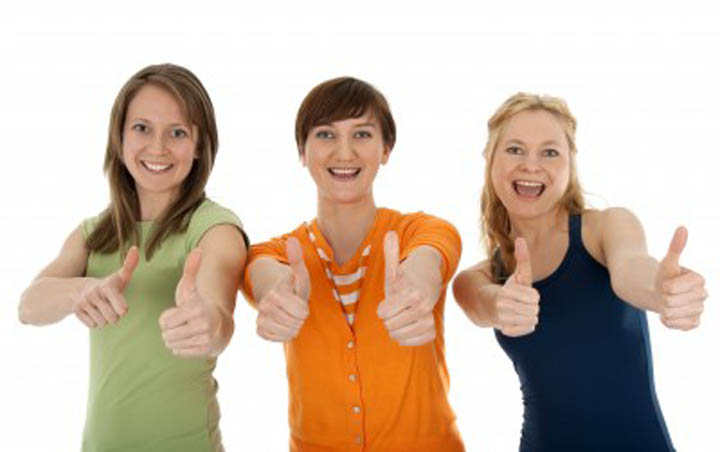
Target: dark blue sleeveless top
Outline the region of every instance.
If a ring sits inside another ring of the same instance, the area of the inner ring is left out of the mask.
[[[523,397],[524,413],[520,452],[604,451],[609,452],[674,451],[655,393],[646,312],[636,309],[616,296],[611,287],[608,271],[586,251],[581,238],[581,216],[569,216],[569,247],[561,264],[550,276],[533,284],[540,294],[539,322],[534,333],[512,339],[495,330],[498,342],[512,361],[520,380]]]

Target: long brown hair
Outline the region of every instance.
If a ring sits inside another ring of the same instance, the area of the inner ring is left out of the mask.
[[[132,244],[139,244],[139,231],[137,222],[140,218],[140,206],[134,180],[123,163],[122,156],[123,131],[127,109],[133,98],[144,85],[153,84],[166,89],[176,97],[190,123],[198,127],[196,154],[192,168],[182,184],[178,195],[159,216],[145,246],[145,253],[148,261],[166,236],[186,230],[193,210],[205,199],[205,187],[214,163],[218,148],[218,138],[213,106],[208,94],[198,78],[187,69],[172,64],[146,66],[130,78],[121,89],[116,98],[111,112],[108,139],[104,163],[104,170],[108,178],[110,189],[110,204],[101,215],[97,225],[87,239],[87,247],[91,252],[108,253],[120,250],[123,255]]]
[[[556,97],[542,96],[520,92],[506,100],[488,121],[489,137],[483,153],[486,160],[485,173],[485,183],[482,191],[480,227],[487,254],[491,261],[492,272],[496,282],[502,273],[513,272],[515,266],[514,251],[514,243],[511,237],[511,226],[508,212],[497,195],[491,179],[491,171],[498,142],[508,120],[519,112],[537,110],[547,111],[555,117],[563,130],[569,146],[570,153],[569,157],[570,171],[568,186],[559,204],[571,215],[579,214],[586,208],[582,188],[577,174],[576,159],[577,150],[575,138],[577,123],[564,100]]]

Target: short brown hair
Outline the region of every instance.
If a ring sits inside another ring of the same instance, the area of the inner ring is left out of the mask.
[[[357,118],[369,111],[380,123],[384,143],[391,151],[396,141],[396,129],[394,120],[387,101],[381,92],[367,82],[350,77],[339,77],[324,82],[316,86],[307,94],[298,111],[295,128],[295,137],[299,154],[303,155],[307,137],[311,129],[316,126],[350,118]]]
[[[101,214],[99,222],[87,240],[88,249],[93,252],[108,253],[120,250],[122,255],[133,244],[139,244],[139,234],[136,222],[140,220],[140,206],[134,180],[125,166],[122,157],[123,129],[129,104],[142,87],[151,84],[165,89],[172,94],[181,105],[188,120],[199,129],[193,166],[183,182],[178,195],[155,221],[156,225],[145,246],[146,255],[149,259],[167,236],[187,229],[191,214],[205,198],[205,187],[213,166],[218,148],[218,136],[213,106],[209,96],[199,79],[189,69],[173,64],[159,64],[145,67],[131,77],[121,89],[116,98],[111,112],[104,166],[110,185],[110,206]]]

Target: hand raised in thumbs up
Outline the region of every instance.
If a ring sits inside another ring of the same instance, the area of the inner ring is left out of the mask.
[[[128,284],[139,261],[139,253],[137,247],[133,246],[128,252],[121,268],[116,272],[102,279],[93,280],[81,293],[77,300],[73,304],[72,309],[76,316],[88,327],[101,327],[107,324],[113,324],[128,312],[128,306],[123,294],[124,289]]]
[[[540,296],[538,291],[532,287],[532,273],[529,250],[525,238],[516,238],[515,243],[515,254],[516,266],[515,271],[507,280],[497,293],[494,302],[495,312],[493,316],[495,327],[501,331],[504,335],[514,337],[526,335],[533,332],[538,322]]]
[[[182,277],[177,284],[175,297],[176,307],[170,308],[164,311],[159,318],[159,323],[163,339],[167,348],[171,350],[174,355],[184,357],[204,357],[213,355],[211,348],[213,334],[218,330],[221,320],[218,306],[204,299],[197,286],[197,277],[202,259],[201,248],[195,248],[186,258]]]
[[[670,328],[685,330],[693,329],[699,325],[701,315],[704,309],[704,301],[707,297],[704,278],[697,273],[680,266],[679,261],[682,252],[687,242],[688,232],[684,227],[677,227],[666,255],[659,264],[656,280],[656,291],[658,298],[658,310],[663,324]]]
[[[430,342],[435,338],[436,332],[433,311],[442,289],[442,277],[439,270],[441,258],[436,250],[430,247],[418,247],[401,266],[399,262],[399,246],[397,232],[391,231],[385,235],[384,242],[385,272],[385,299],[378,305],[377,314],[382,320],[390,336],[402,346],[416,346]],[[415,253],[421,253],[422,259],[413,259]],[[426,263],[430,263],[429,268]]]
[[[258,303],[257,332],[259,336],[271,341],[284,342],[290,341],[298,335],[309,313],[308,301],[311,289],[309,273],[304,263],[302,250],[300,244],[296,238],[292,237],[286,241],[286,248],[289,264],[289,268],[285,275],[279,278],[272,287],[262,297]]]

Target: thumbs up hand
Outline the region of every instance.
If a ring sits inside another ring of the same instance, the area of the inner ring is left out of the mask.
[[[139,261],[139,253],[137,247],[133,246],[128,252],[121,268],[116,272],[102,279],[91,280],[74,303],[72,309],[76,316],[88,327],[101,327],[107,324],[113,324],[128,312],[128,305],[123,295],[123,291],[130,281]]]
[[[278,279],[274,286],[263,295],[258,304],[257,334],[266,340],[280,342],[288,342],[295,338],[299,333],[309,313],[308,303],[311,287],[309,274],[304,262],[302,250],[299,242],[296,238],[292,237],[286,241],[286,248],[290,271],[284,276]]]
[[[525,238],[516,238],[515,243],[515,254],[516,266],[515,271],[507,280],[498,292],[495,301],[494,324],[504,335],[514,337],[530,334],[534,331],[538,321],[540,295],[538,291],[532,287],[532,273],[529,250]]]
[[[689,330],[698,326],[700,322],[700,317],[704,309],[704,301],[707,297],[704,278],[697,273],[680,266],[679,261],[682,252],[687,242],[688,233],[685,227],[677,227],[666,255],[659,264],[655,287],[658,298],[658,310],[662,323],[669,328],[684,330]]]
[[[202,255],[200,248],[196,248],[186,257],[183,274],[177,285],[175,299],[176,307],[170,308],[164,311],[159,318],[159,323],[163,339],[167,348],[171,350],[174,355],[182,357],[207,357],[212,355],[211,342],[213,335],[219,328],[221,321],[220,313],[217,306],[204,299],[197,287],[197,275],[200,267]]]
[[[435,268],[431,269],[432,273],[424,276],[420,272],[400,267],[398,237],[396,232],[390,231],[385,235],[384,242],[385,272],[385,299],[378,305],[377,314],[384,322],[385,327],[392,338],[402,346],[415,346],[422,345],[434,340],[436,333],[433,309],[439,297],[442,286],[441,274]],[[437,274],[437,281],[433,281],[432,277],[425,276]]]

